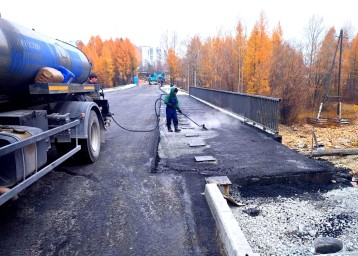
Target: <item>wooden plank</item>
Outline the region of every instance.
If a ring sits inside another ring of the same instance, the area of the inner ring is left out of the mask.
[[[325,156],[344,155],[358,155],[358,149],[331,149],[329,150],[318,150],[308,151],[298,152],[301,154],[305,156],[314,156],[312,157],[321,156]]]

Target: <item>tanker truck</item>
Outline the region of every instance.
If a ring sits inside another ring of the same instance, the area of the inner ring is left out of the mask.
[[[78,48],[68,43],[48,37],[0,17],[0,205],[17,196],[17,194],[68,159],[73,158],[92,163],[99,159],[101,144],[104,140],[104,132],[110,124],[110,114],[108,101],[104,99],[103,91],[98,84],[85,84],[91,71],[92,66],[86,55]]]

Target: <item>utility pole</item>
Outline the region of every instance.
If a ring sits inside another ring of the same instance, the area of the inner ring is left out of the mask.
[[[340,89],[341,71],[342,54],[343,36],[343,28],[342,30],[341,28],[339,37],[340,43],[340,51],[339,60],[338,77],[338,94],[337,92],[338,100],[337,112],[339,119],[340,122],[341,120],[341,94]]]
[[[330,98],[337,98],[338,102],[337,111],[338,116],[339,114],[339,121],[341,121],[341,106],[340,85],[341,68],[342,54],[342,50],[343,34],[343,30],[341,30],[340,33],[335,49],[332,63],[324,87],[325,90],[324,95],[321,102],[317,116],[317,121],[318,119],[319,121],[323,106],[323,103],[329,99]],[[336,96],[329,96],[329,91],[331,84],[331,79],[335,64],[336,57],[338,49],[339,45],[340,47],[339,65],[338,74],[338,91]]]
[[[196,76],[197,62],[198,54],[196,54],[195,57],[195,61],[194,76],[194,87],[196,87]]]
[[[194,87],[196,87],[196,68],[194,68]]]
[[[188,62],[188,71],[187,76],[188,74],[187,79],[187,87],[189,91],[190,82],[189,79],[190,81],[189,77],[190,79],[190,67],[189,58],[187,58]]]

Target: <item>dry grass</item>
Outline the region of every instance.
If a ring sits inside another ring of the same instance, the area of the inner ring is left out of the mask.
[[[353,123],[357,123],[358,125],[358,105],[354,104],[343,104],[342,102],[341,108],[342,106],[341,113],[341,118],[348,119]],[[301,111],[298,116],[297,123],[301,124],[306,123],[307,117],[316,118],[318,113],[318,106],[317,109],[307,110]],[[321,113],[321,118],[338,118],[337,110],[337,106],[335,103],[335,105],[331,103],[328,107],[325,104],[325,108]]]
[[[282,137],[282,143],[288,147],[300,151],[310,151],[315,144],[313,137],[313,133],[315,134],[318,144],[324,145],[324,149],[345,149],[358,148],[358,105],[346,105],[348,104],[342,106],[342,118],[346,118],[350,120],[350,125],[332,125],[325,127],[319,127],[306,123],[306,117],[312,117],[312,114],[304,113],[300,114],[300,123],[289,126],[279,125],[279,133]],[[358,178],[358,158],[357,154],[352,156],[334,157],[327,157],[326,159],[337,166],[351,169],[351,175]]]

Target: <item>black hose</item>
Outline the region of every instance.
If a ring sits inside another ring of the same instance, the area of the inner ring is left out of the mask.
[[[116,124],[123,129],[131,132],[151,132],[155,130],[159,127],[160,113],[160,108],[159,111],[159,115],[158,115],[156,107],[156,105],[158,101],[159,100],[163,100],[160,98],[162,97],[158,98],[155,102],[154,106],[155,112],[157,118],[156,122],[156,126],[154,128],[147,130],[134,130],[126,128],[122,126],[113,118],[113,114],[112,113],[111,117]]]

